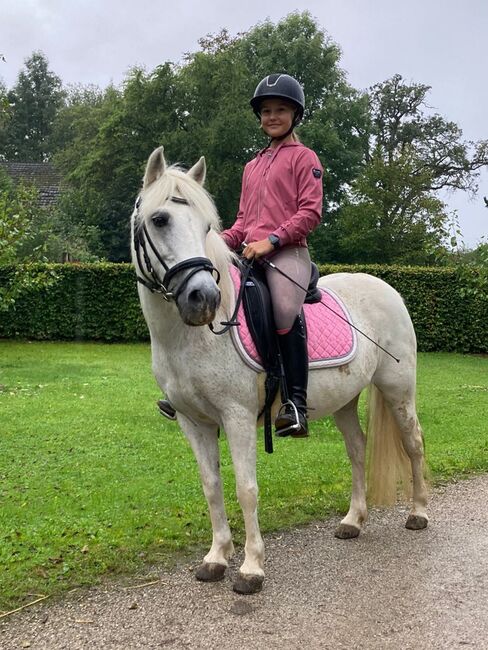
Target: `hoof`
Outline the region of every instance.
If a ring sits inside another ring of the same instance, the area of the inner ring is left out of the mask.
[[[195,573],[196,580],[207,582],[216,582],[221,580],[224,578],[225,572],[227,567],[225,565],[216,563],[202,563],[197,569]]]
[[[410,514],[407,520],[405,527],[411,530],[420,530],[426,528],[428,524],[428,519],[424,516]]]
[[[233,589],[236,593],[247,595],[256,593],[261,591],[264,579],[264,576],[254,575],[246,575],[239,573],[236,579],[233,584]]]
[[[352,525],[346,524],[340,524],[334,533],[336,538],[343,539],[350,539],[358,537],[360,533],[360,529]]]

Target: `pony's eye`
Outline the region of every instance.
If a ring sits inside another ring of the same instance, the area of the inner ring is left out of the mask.
[[[151,219],[153,224],[158,228],[160,228],[167,225],[170,218],[170,214],[168,212],[164,211],[159,211],[154,214]]]

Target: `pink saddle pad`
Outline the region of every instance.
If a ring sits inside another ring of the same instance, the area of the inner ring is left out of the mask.
[[[310,369],[325,367],[333,367],[345,364],[351,361],[356,353],[357,342],[354,329],[349,325],[351,319],[344,304],[334,292],[329,289],[321,289],[323,302],[303,305],[307,329],[307,341]],[[259,372],[263,371],[261,360],[247,325],[242,302],[236,315],[240,326],[231,328],[231,333],[234,344],[239,353],[248,366]],[[233,265],[230,270],[237,296],[240,285],[240,273]]]

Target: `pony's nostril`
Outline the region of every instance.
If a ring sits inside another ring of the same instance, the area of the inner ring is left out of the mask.
[[[188,298],[190,303],[194,304],[198,304],[202,303],[204,298],[203,294],[199,289],[195,289],[190,292]]]
[[[207,310],[214,311],[219,307],[221,298],[219,290],[215,291],[211,291],[200,288],[201,289],[194,289],[189,292],[187,298],[187,303],[190,308],[199,312]]]

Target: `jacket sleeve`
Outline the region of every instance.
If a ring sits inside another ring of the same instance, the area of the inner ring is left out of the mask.
[[[244,240],[244,231],[243,226],[244,218],[244,206],[245,202],[244,195],[244,189],[246,181],[247,167],[246,167],[243,174],[239,208],[234,224],[230,228],[223,230],[220,234],[230,249],[237,250]]]
[[[295,178],[297,185],[297,201],[298,211],[272,232],[280,238],[280,245],[297,243],[304,239],[319,225],[322,213],[323,195],[323,187],[322,182],[323,168],[316,154],[311,149],[306,149],[298,158],[295,169]]]

